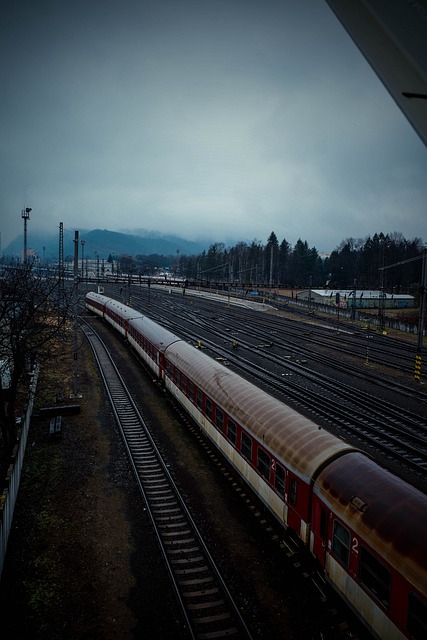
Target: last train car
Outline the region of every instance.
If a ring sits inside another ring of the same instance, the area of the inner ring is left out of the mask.
[[[313,490],[313,505],[311,549],[323,567],[327,579],[377,637],[387,640],[426,640],[427,633],[427,496],[415,488],[379,466],[362,453],[354,452],[330,463],[317,477]]]

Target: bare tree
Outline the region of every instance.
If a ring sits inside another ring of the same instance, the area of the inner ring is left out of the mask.
[[[62,282],[46,278],[44,274],[38,272],[34,263],[25,263],[16,267],[4,268],[0,281],[0,366],[1,380],[8,379],[8,389],[3,389],[4,384],[0,381],[0,451],[4,456],[8,456],[15,440],[15,414],[19,390],[27,372],[36,359],[41,363],[49,357],[49,344],[63,328],[70,305],[72,290],[64,288]]]

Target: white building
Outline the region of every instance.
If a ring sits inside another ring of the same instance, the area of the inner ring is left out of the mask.
[[[307,301],[311,300],[312,303],[329,305],[347,309],[353,308],[379,308],[381,301],[384,308],[406,308],[413,307],[415,303],[415,297],[407,294],[393,294],[387,293],[377,290],[356,290],[352,289],[346,290],[334,290],[330,289],[316,290],[312,290],[299,291],[296,299]]]

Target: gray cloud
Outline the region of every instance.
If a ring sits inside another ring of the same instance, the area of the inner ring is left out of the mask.
[[[21,231],[20,211],[25,205],[34,208],[29,229],[52,231],[62,221],[68,228],[151,228],[195,238],[266,240],[271,231],[294,244],[299,236],[322,251],[331,251],[344,237],[361,237],[381,231],[426,238],[427,151],[327,6],[314,0],[276,2],[146,1],[96,2],[25,2],[8,8],[1,26],[0,79],[4,97],[0,103],[1,169],[0,212],[3,247]]]

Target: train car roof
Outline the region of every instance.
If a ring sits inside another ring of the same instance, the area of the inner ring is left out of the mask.
[[[427,526],[427,496],[418,490],[382,468],[372,460],[357,451],[334,461],[321,472],[315,483],[314,491],[355,533],[360,535],[377,553],[407,577],[410,582],[424,593],[427,591],[427,553],[426,548]]]
[[[116,300],[101,294],[94,292],[90,292],[85,295],[87,299],[96,301],[104,305],[110,309],[114,309],[128,319],[137,315],[141,316],[141,313],[130,307]]]
[[[128,320],[128,326],[134,328],[143,333],[144,337],[150,341],[159,351],[163,351],[171,344],[180,339],[168,330],[137,311],[131,307],[125,305],[118,301],[97,293],[90,292],[87,296],[89,299],[96,300],[107,307],[106,308],[115,310]]]
[[[172,344],[181,340],[181,339],[168,330],[144,315],[139,314],[139,317],[131,318],[129,321],[129,326],[134,327],[139,331],[143,333],[144,337],[150,341],[161,353]]]
[[[243,426],[276,457],[286,461],[286,466],[306,482],[310,482],[317,474],[320,468],[330,460],[353,448],[348,444],[324,430],[308,419],[187,343],[181,341],[172,345],[166,350],[166,354],[183,373],[189,377],[226,412],[232,414],[239,423]]]

